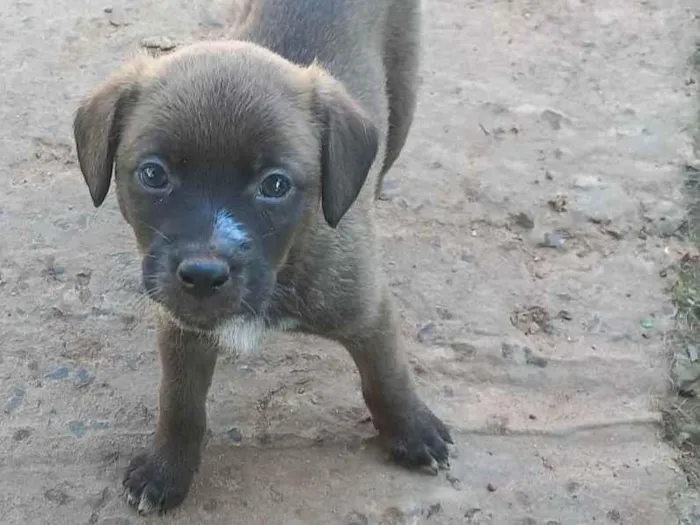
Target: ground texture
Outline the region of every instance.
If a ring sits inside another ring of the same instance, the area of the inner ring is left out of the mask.
[[[580,525],[595,524],[671,525],[700,523],[700,514],[672,447],[661,439],[661,407],[669,385],[668,334],[677,310],[665,290],[686,247],[678,237],[685,224],[682,166],[693,162],[691,132],[698,101],[688,60],[694,51],[698,6],[693,0],[426,1],[425,57],[420,108],[406,149],[388,178],[379,209],[385,264],[400,312],[421,393],[452,428],[457,442],[451,470],[436,477],[409,473],[387,462],[373,441],[352,363],[340,348],[321,340],[276,336],[258,357],[246,363],[220,362],[210,398],[210,435],[199,475],[184,507],[163,518],[140,519],[121,499],[121,473],[133,452],[146,444],[155,425],[158,372],[152,315],[139,308],[139,266],[130,232],[121,219],[112,194],[104,208],[94,211],[77,166],[70,128],[77,100],[141,45],[161,46],[223,36],[238,11],[226,2],[129,0],[113,6],[94,0],[40,2],[6,1],[0,21],[0,178],[0,347],[0,523],[7,524],[364,524]]]

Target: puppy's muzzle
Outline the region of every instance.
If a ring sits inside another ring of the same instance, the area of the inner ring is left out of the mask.
[[[182,260],[178,265],[176,271],[177,278],[180,285],[184,291],[196,297],[204,298],[213,295],[219,291],[231,281],[231,266],[225,261],[217,257],[189,257]]]

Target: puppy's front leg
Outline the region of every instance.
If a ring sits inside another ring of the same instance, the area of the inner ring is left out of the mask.
[[[127,491],[129,504],[138,508],[140,514],[164,511],[180,504],[187,495],[193,475],[199,464],[202,442],[206,428],[206,400],[217,358],[217,347],[204,335],[181,330],[166,321],[159,331],[158,340],[162,371],[159,399],[159,415],[154,445],[151,449],[133,458],[125,474],[123,483]]]
[[[407,467],[429,467],[436,471],[438,467],[449,467],[447,443],[454,443],[447,427],[425,404],[416,393],[401,342],[391,303],[385,296],[380,305],[377,317],[370,325],[359,326],[341,341],[350,352],[358,368],[361,377],[363,396],[372,415],[374,424],[381,436],[390,441],[390,451],[393,459]]]

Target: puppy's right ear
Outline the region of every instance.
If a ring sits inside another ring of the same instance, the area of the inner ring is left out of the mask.
[[[99,207],[107,196],[112,175],[115,154],[120,140],[123,122],[136,101],[139,93],[139,81],[150,58],[141,56],[135,61],[116,73],[94,92],[82,101],[75,115],[73,129],[80,169],[90,192],[95,207]]]

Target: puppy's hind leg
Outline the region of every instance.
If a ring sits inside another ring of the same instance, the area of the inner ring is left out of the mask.
[[[389,126],[385,156],[375,191],[375,198],[379,197],[384,177],[399,156],[405,144],[413,119],[417,101],[418,81],[418,72],[420,60],[421,25],[420,0],[396,0],[390,8],[385,31],[384,65],[386,77],[386,91],[389,107]]]
[[[386,291],[378,308],[376,318],[370,322],[359,325],[339,339],[349,351],[359,370],[364,398],[372,416],[373,422],[382,437],[389,442],[391,455],[395,461],[409,468],[428,467],[436,471],[437,467],[449,467],[447,443],[453,443],[448,427],[428,408],[415,391],[410,371],[401,341],[391,302]]]

